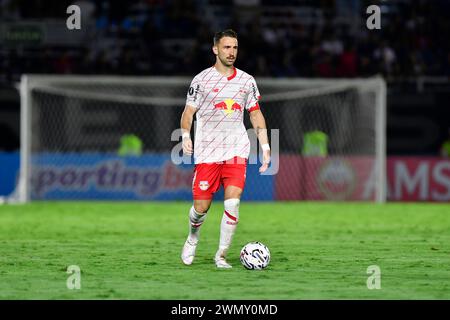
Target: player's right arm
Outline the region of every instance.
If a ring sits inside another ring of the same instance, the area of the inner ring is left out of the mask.
[[[191,155],[193,152],[193,145],[191,137],[190,138],[190,133],[194,115],[198,109],[194,107],[189,105],[186,105],[184,110],[182,114],[180,124],[182,132],[182,141],[183,153],[187,155]]]
[[[192,81],[188,90],[187,95],[185,108],[182,115],[180,123],[181,128],[182,132],[183,142],[182,144],[183,148],[183,153],[190,156],[193,152],[193,144],[190,135],[190,133],[194,115],[201,107],[204,101],[203,88],[199,79],[199,75],[197,75]]]

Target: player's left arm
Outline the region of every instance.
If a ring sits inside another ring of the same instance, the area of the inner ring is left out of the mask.
[[[250,120],[253,127],[255,131],[262,149],[263,149],[263,165],[259,169],[259,173],[265,172],[268,168],[270,161],[270,148],[269,144],[266,124],[265,119],[260,109],[250,111]]]

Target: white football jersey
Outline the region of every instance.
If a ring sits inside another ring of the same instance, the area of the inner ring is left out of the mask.
[[[234,68],[234,74],[228,77],[224,76],[213,66],[203,71],[194,77],[188,90],[186,104],[197,108],[197,116],[194,145],[194,159],[196,164],[218,162],[231,159],[236,156],[248,158],[250,151],[250,142],[243,121],[244,108],[249,112],[259,109],[259,103],[260,95],[254,78],[242,70]]]

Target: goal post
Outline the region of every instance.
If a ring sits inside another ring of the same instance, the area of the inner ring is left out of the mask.
[[[15,193],[10,199],[21,203],[33,200],[103,199],[108,200],[191,200],[192,163],[177,165],[170,159],[174,148],[179,142],[171,140],[174,130],[179,129],[179,118],[184,107],[186,94],[191,78],[183,77],[148,77],[57,75],[23,75],[20,82],[21,121],[20,175]],[[279,173],[270,177],[260,176],[257,172],[258,165],[250,164],[244,199],[253,200],[301,200],[368,201],[384,202],[386,198],[386,83],[381,77],[358,79],[289,79],[255,78],[262,96],[260,102],[269,130],[278,130],[277,141],[271,141],[279,149]],[[129,135],[139,142],[139,154],[121,154],[117,152]],[[252,128],[247,113],[244,117],[247,128]]]
[[[329,145],[330,149],[325,156],[302,154],[299,167],[303,171],[301,185],[306,186],[308,195],[297,194],[280,198],[284,200],[327,200],[317,193],[325,193],[320,188],[320,172],[315,171],[311,174],[308,169],[316,167],[319,163],[319,171],[327,171],[326,164],[341,159],[347,160],[354,171],[354,176],[359,176],[363,171],[370,170],[369,176],[366,180],[362,192],[374,191],[373,197],[369,199],[366,195],[359,199],[358,195],[351,197],[348,190],[356,191],[349,186],[345,192],[338,192],[332,195],[336,190],[330,189],[328,200],[369,200],[384,203],[387,197],[386,148],[386,98],[387,92],[385,80],[379,76],[369,78],[339,79],[259,79],[257,83],[270,93],[262,101],[263,106],[271,105],[263,110],[270,112],[274,110],[273,105],[278,105],[286,111],[290,108],[295,112],[285,112],[284,122],[277,127],[285,129],[280,131],[280,135],[291,136],[292,131],[297,131],[297,135],[292,138],[294,144],[303,144],[299,136],[305,136],[308,130],[314,130],[314,126],[323,128],[328,126],[328,139],[332,140],[333,131],[341,138],[334,139],[342,142],[341,147]],[[334,123],[335,130],[329,129],[330,116],[326,117],[324,112],[320,113],[317,109],[327,110],[334,108],[333,116],[337,116],[339,120]],[[331,175],[345,177],[345,171],[339,169],[330,171]],[[280,147],[280,153],[289,154],[292,148],[285,144]],[[285,166],[294,162],[284,163],[288,178],[291,174],[291,167]],[[294,113],[300,113],[304,121],[296,121]],[[285,187],[282,192],[288,195],[290,187]],[[299,124],[298,131],[294,129],[295,123]],[[349,141],[344,148],[344,140]],[[298,184],[289,184],[295,188]],[[359,159],[362,155],[366,160]],[[313,185],[307,182],[313,180]],[[271,118],[276,121],[276,116]]]

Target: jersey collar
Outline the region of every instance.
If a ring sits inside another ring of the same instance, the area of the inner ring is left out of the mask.
[[[233,74],[231,76],[227,77],[227,80],[231,80],[236,76],[237,72],[236,68],[234,66],[233,68]]]
[[[233,74],[227,77],[228,82],[229,81],[233,79],[233,77],[234,79],[237,73],[237,69],[233,66]],[[214,65],[212,67],[216,72],[220,74],[220,72],[216,69]]]

